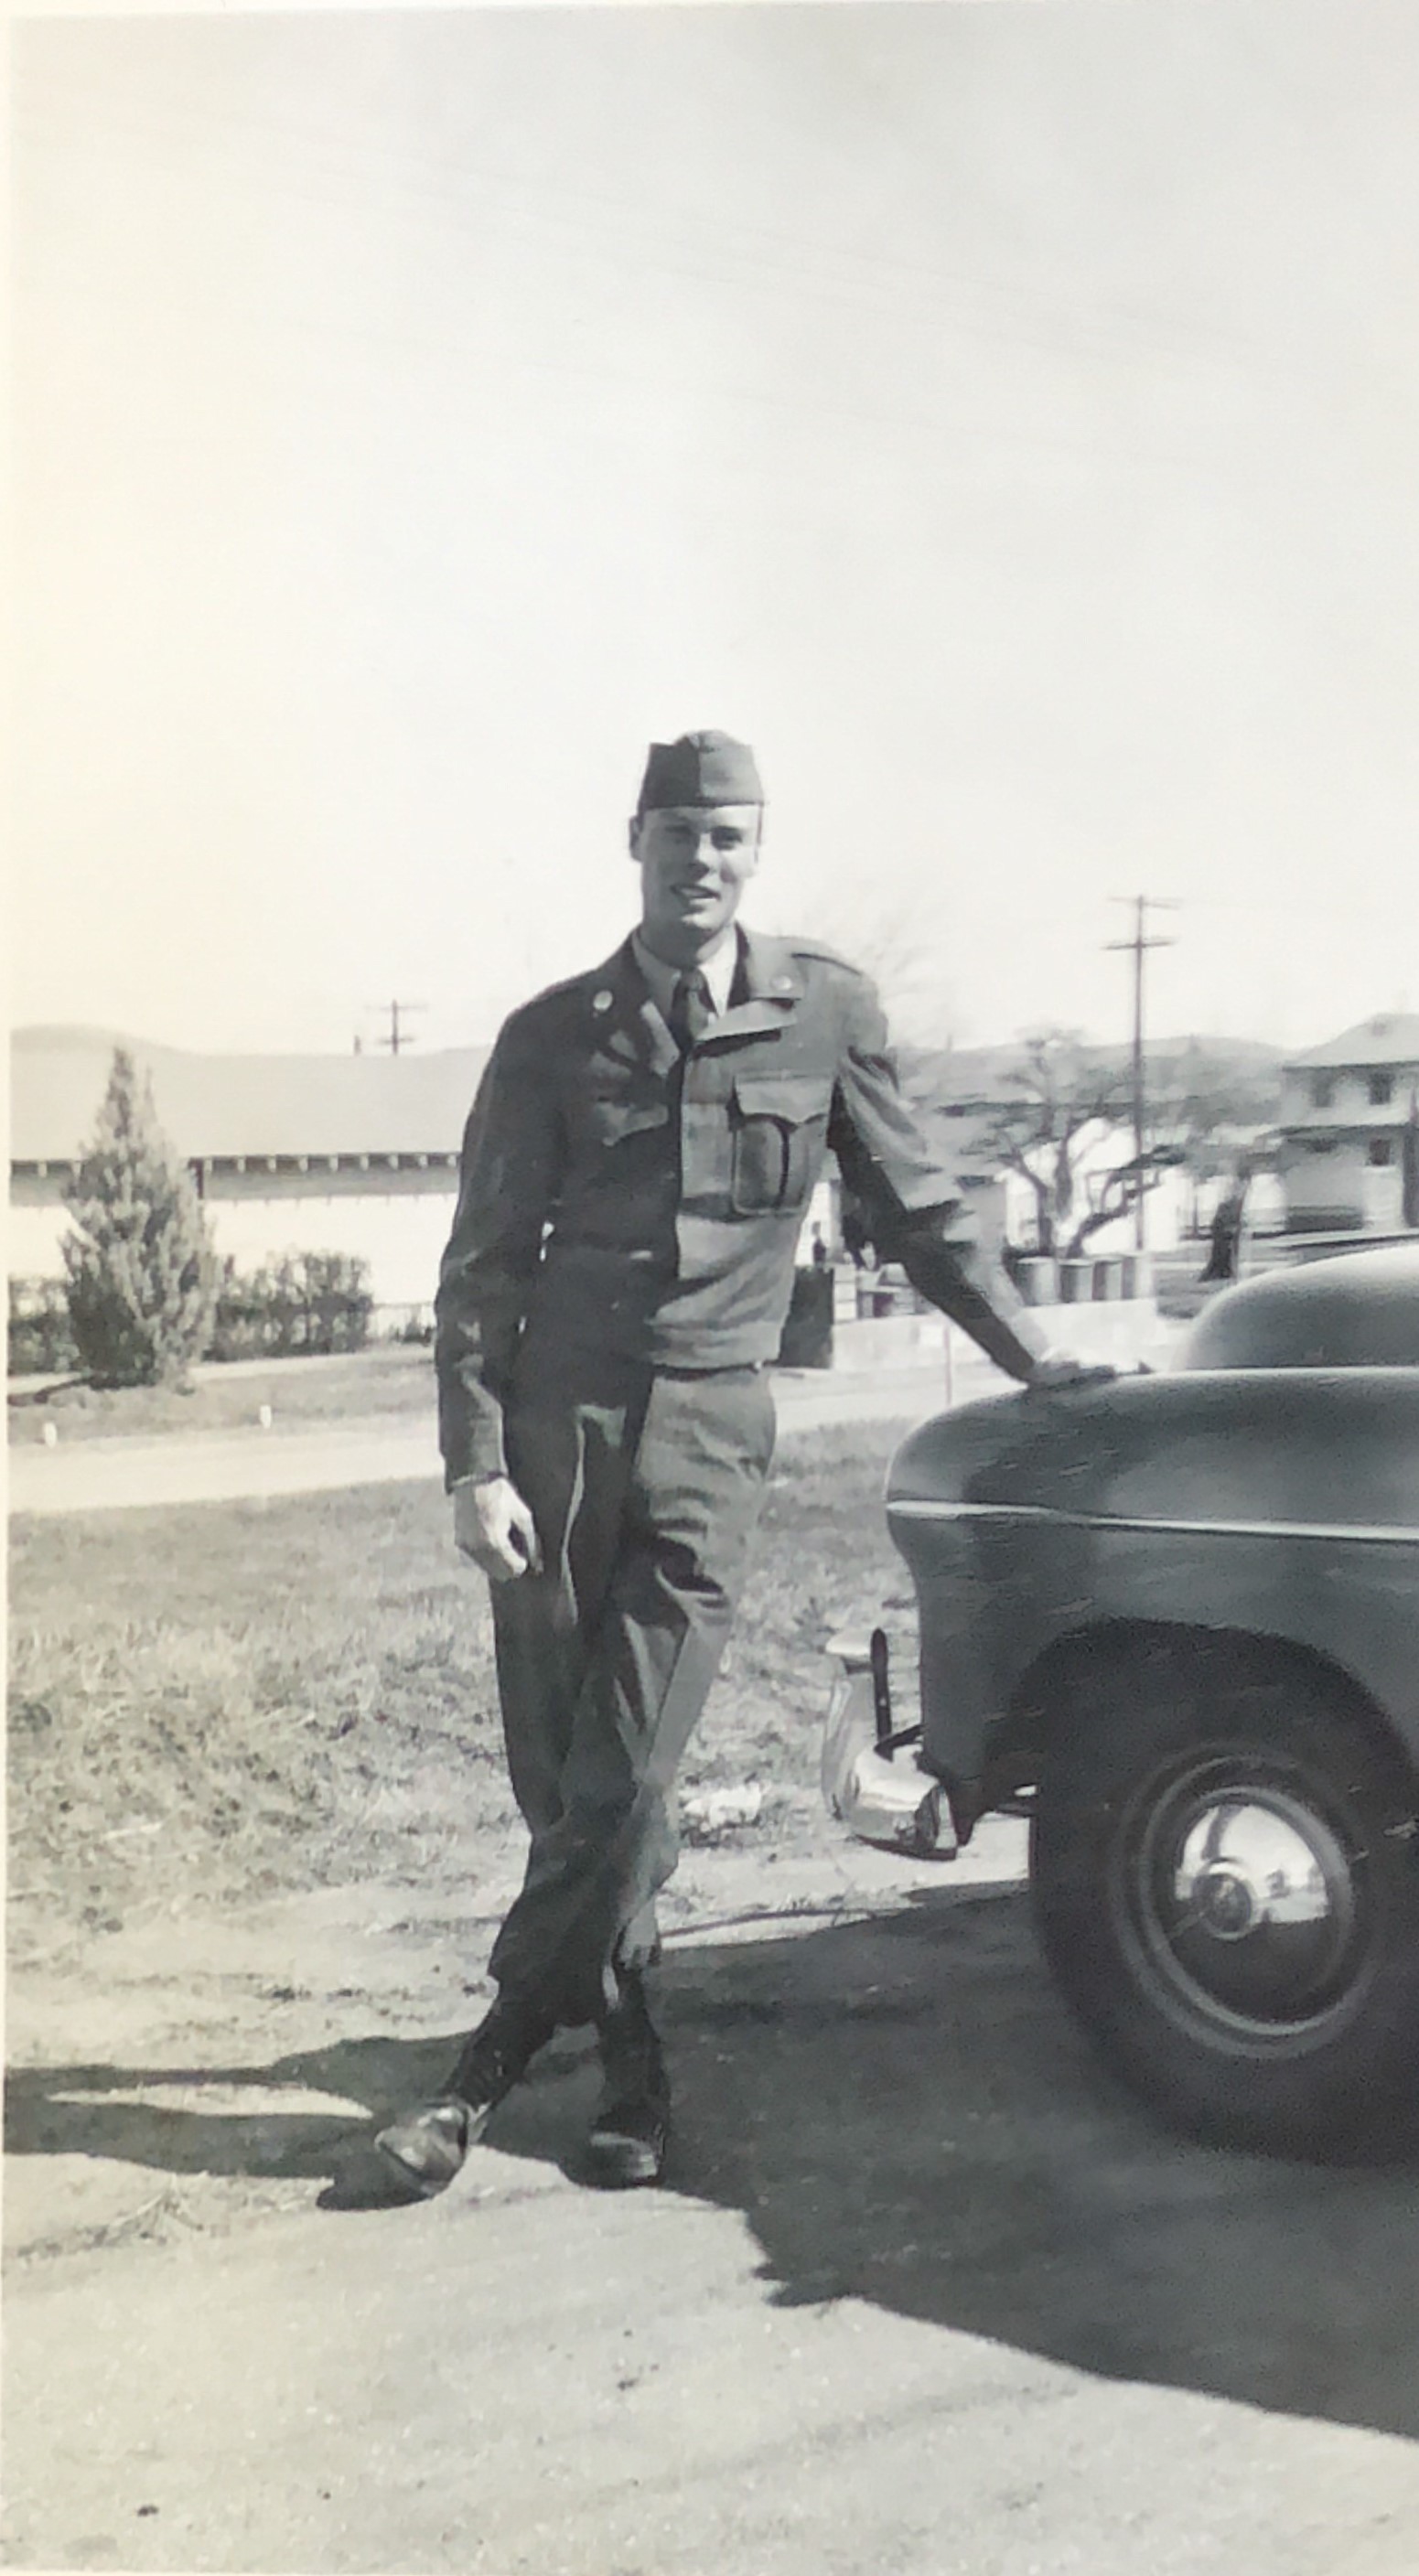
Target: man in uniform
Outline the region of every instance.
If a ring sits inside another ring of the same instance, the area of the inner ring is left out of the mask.
[[[653,1899],[676,1865],[672,1783],[727,1638],[774,1444],[769,1377],[791,1293],[803,1211],[828,1148],[882,1248],[1014,1378],[1048,1386],[1079,1375],[1075,1362],[1047,1357],[1039,1324],[974,1242],[971,1220],[903,1103],[872,984],[821,944],[741,932],[735,916],[759,857],[763,796],[752,752],[722,734],[704,731],[651,749],[629,841],[641,888],[640,926],[604,965],[538,995],[501,1030],[466,1128],[458,1206],[436,1298],[440,1431],[458,1546],[490,1576],[507,1762],[531,1839],[525,1879],[491,1954],[498,1999],[465,2045],[443,2096],[396,2119],[376,2144],[410,2189],[429,2194],[450,2181],[493,2110],[558,2026],[596,2025],[606,2081],[586,2150],[592,2177],[612,2186],[657,2180],[666,2147],[670,2093],[644,1981],[659,1952]]]

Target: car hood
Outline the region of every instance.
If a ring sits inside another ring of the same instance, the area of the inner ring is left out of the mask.
[[[903,1441],[890,1466],[885,1498],[893,1521],[1006,1510],[1094,1519],[1406,1529],[1419,1525],[1419,1372],[1409,1368],[1319,1370],[1239,1369],[1126,1378],[1057,1393],[1015,1392],[929,1419]]]

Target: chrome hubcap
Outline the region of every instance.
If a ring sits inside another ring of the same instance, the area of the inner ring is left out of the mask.
[[[1353,1981],[1363,1946],[1362,1905],[1351,1858],[1339,1828],[1291,1782],[1269,1781],[1236,1760],[1216,1759],[1176,1780],[1146,1810],[1132,1844],[1124,1895],[1134,1931],[1151,1963],[1179,2000],[1253,2034],[1281,2037],[1321,2018]]]

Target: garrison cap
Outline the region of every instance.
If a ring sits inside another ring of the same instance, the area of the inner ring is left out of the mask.
[[[752,750],[721,731],[705,730],[686,734],[669,744],[651,744],[637,807],[638,814],[673,806],[763,804],[763,792]]]

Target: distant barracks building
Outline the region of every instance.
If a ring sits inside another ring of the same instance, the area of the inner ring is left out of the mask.
[[[40,1028],[16,1033],[12,1050],[10,1276],[51,1278],[62,1274],[59,1244],[68,1220],[62,1193],[93,1133],[117,1043],[151,1077],[156,1113],[169,1141],[188,1165],[206,1208],[216,1249],[245,1272],[289,1252],[340,1252],[364,1259],[378,1305],[427,1306],[454,1211],[462,1130],[488,1053],[486,1047],[393,1055],[217,1056],[147,1045],[90,1029]]]

